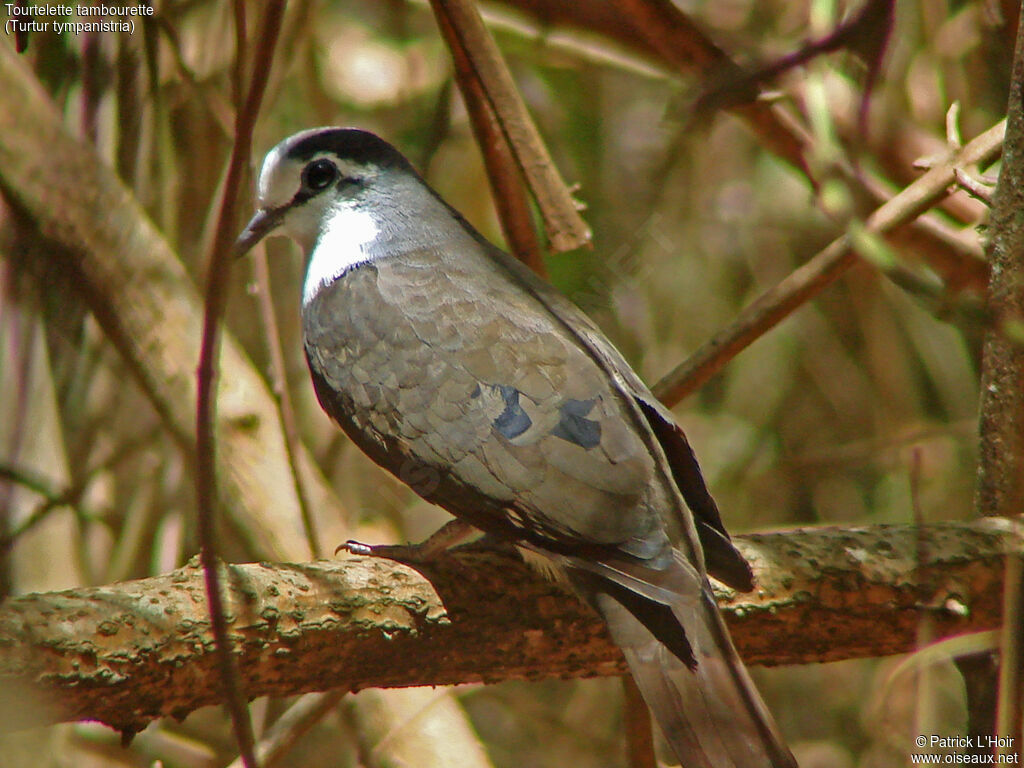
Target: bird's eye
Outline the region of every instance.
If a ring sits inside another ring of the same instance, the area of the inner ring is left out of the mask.
[[[306,166],[303,172],[303,185],[308,189],[319,192],[329,186],[338,176],[338,170],[334,163],[325,158],[320,158],[312,162]]]

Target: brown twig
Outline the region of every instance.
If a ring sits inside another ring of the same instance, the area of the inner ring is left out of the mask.
[[[991,207],[992,203],[993,189],[963,170],[959,168],[955,170],[955,178],[958,185],[972,197]]]
[[[231,94],[232,104],[241,105],[245,96],[245,85],[247,66],[246,56],[247,46],[247,25],[246,4],[245,0],[233,0],[232,8],[234,19],[234,26],[235,47],[236,55],[231,68]]]
[[[698,349],[693,355],[659,381],[652,390],[667,405],[673,405],[700,387],[737,354],[833,282],[857,261],[852,238],[848,232],[840,237],[753,302],[731,323]],[[885,234],[913,220],[946,194],[954,180],[953,169],[966,165],[991,162],[1000,154],[1006,125],[1005,119],[977,137],[960,151],[936,166],[875,211],[865,222],[864,231],[873,234]]]
[[[83,483],[59,490],[43,478],[15,467],[0,464],[0,483],[9,483],[12,487],[19,484],[44,497],[41,502],[15,526],[0,530],[0,557],[6,556],[20,538],[24,536],[45,520],[55,510],[64,506],[72,506],[82,517],[90,517],[88,513],[81,510],[76,505],[85,489]]]
[[[940,277],[950,293],[956,294],[966,290],[981,296],[987,291],[988,269],[982,247],[975,238],[966,238],[932,210],[889,234],[886,240],[909,259],[926,263]],[[894,193],[878,180],[862,172],[855,182],[849,177],[845,177],[846,182],[862,185],[866,197],[876,206],[884,204]],[[947,203],[951,198],[947,197],[941,203]]]
[[[151,21],[154,31],[165,38],[167,46],[165,50],[171,54],[174,64],[174,68],[192,97],[206,108],[213,121],[221,130],[224,136],[230,138],[233,134],[233,128],[235,120],[234,105],[239,102],[230,102],[225,96],[222,90],[202,83],[188,65],[185,59],[177,29],[164,16],[158,15]]]
[[[645,704],[640,691],[633,677],[628,675],[621,678],[624,699],[623,704],[627,760],[629,768],[656,768],[657,762],[655,754],[650,711]]]
[[[80,108],[81,128],[81,134],[86,142],[93,145],[97,144],[99,130],[98,125],[99,106],[102,97],[101,86],[100,36],[97,32],[87,31],[80,38],[82,49],[81,53],[82,65],[82,96]]]
[[[19,28],[15,33],[15,49],[18,54],[22,54],[27,50],[29,37],[28,31],[23,28]],[[29,0],[17,0],[16,4],[21,12],[24,12]]]
[[[105,452],[103,456],[78,473],[77,479],[69,485],[60,486],[54,481],[31,469],[0,462],[0,485],[21,486],[42,497],[41,503],[30,513],[22,518],[17,526],[9,530],[0,530],[0,554],[5,553],[23,536],[46,518],[51,511],[62,506],[71,506],[81,519],[95,519],[99,516],[82,506],[81,500],[89,486],[99,473],[112,469],[122,461],[136,454],[139,448],[155,439],[156,430],[148,429],[141,433],[118,444]]]
[[[658,63],[686,76],[738,72],[738,66],[677,7],[664,0],[579,0],[570,4],[560,0],[503,0],[507,4],[527,12],[547,28],[564,26],[596,32],[644,55],[653,57]],[[818,179],[808,160],[813,154],[812,140],[806,129],[783,103],[759,100],[732,107],[730,111],[742,119],[767,149],[802,172],[813,186],[817,187]],[[943,275],[954,276],[948,282],[953,289],[962,285],[983,286],[987,271],[949,231],[923,218],[891,234],[891,239],[902,251],[918,255]],[[863,214],[886,202],[886,196],[869,184],[861,189],[867,178],[841,162],[836,170],[853,189],[864,193]],[[860,129],[856,114],[845,121],[854,135]],[[896,142],[890,139],[881,149],[893,146]]]
[[[437,23],[452,55],[456,79],[468,112],[476,141],[482,153],[503,232],[513,254],[540,275],[546,276],[546,269],[531,214],[529,200],[524,189],[522,176],[480,79],[476,77],[468,54],[452,25],[446,9],[442,4],[435,2],[433,6]]]
[[[667,0],[613,0],[611,5],[618,9],[621,18],[620,27],[628,27],[644,46],[681,73],[696,73],[700,76],[720,78],[739,75],[739,68],[732,59],[696,26],[688,16]],[[767,147],[803,172],[812,183],[817,183],[808,162],[810,140],[806,132],[779,106],[756,100],[757,88],[752,86],[744,103],[734,105],[731,109],[745,120]]]
[[[501,131],[537,203],[551,247],[558,252],[570,250],[590,244],[591,232],[579,213],[578,207],[550,157],[494,41],[487,30],[474,4],[468,0],[430,0],[437,17],[443,14],[459,44],[492,109]]]
[[[966,735],[972,740],[972,746],[965,750],[965,754],[978,755],[991,754],[992,750],[987,747],[987,739],[996,732],[996,704],[998,697],[998,657],[993,647],[954,657],[953,661],[964,682],[967,717]],[[977,757],[974,762],[984,764],[989,758]]]
[[[1007,556],[1003,606],[1003,620],[1000,641],[1000,658],[997,703],[997,734],[1008,739],[1007,746],[998,751],[1018,755],[1017,759],[1008,761],[1019,765],[1021,751],[1022,717],[1021,687],[1024,683],[1024,662],[1021,638],[1024,619],[1024,559],[1018,552]]]
[[[347,693],[343,688],[326,692],[305,694],[292,704],[268,730],[256,745],[257,758],[267,765],[273,765],[282,757],[315,725],[334,710]],[[243,768],[240,759],[236,759],[227,768]]]
[[[43,490],[38,486],[32,486],[33,490],[43,496],[43,500],[27,515],[18,521],[17,525],[7,530],[0,531],[0,556],[4,555],[13,548],[17,541],[42,522],[56,509],[67,506],[72,507],[79,516],[87,519],[96,517],[78,506],[85,491],[86,484],[81,482],[60,490],[51,489]],[[29,479],[23,476],[13,480],[12,476],[4,477],[7,468],[0,466],[0,479],[11,479],[15,482],[21,482]]]
[[[909,474],[909,486],[912,516],[916,539],[913,573],[921,599],[919,605],[919,617],[916,634],[916,649],[920,650],[931,644],[934,639],[934,607],[927,603],[928,585],[922,578],[928,559],[927,538],[925,534],[923,510],[920,501],[920,485],[922,452],[919,446],[915,446],[911,452]],[[927,710],[933,706],[934,697],[932,669],[925,668],[917,677],[917,690],[916,727],[918,732],[923,732],[926,725],[932,721]]]
[[[298,459],[300,442],[294,410],[285,375],[286,369],[280,334],[272,301],[269,272],[265,248],[259,248],[253,258],[253,264],[257,285],[257,302],[270,362],[271,388],[281,425],[289,464],[299,505],[303,526],[312,556],[316,559],[322,557],[322,548]]]
[[[14,311],[15,302],[7,301],[9,291],[13,291],[13,286],[6,284],[5,278],[13,273],[9,267],[0,275],[0,294],[5,300],[0,308],[0,334],[7,334],[9,338],[0,338],[0,344],[10,344],[10,359],[18,361],[16,374],[13,378],[15,396],[13,406],[13,414],[6,430],[6,445],[2,446],[5,462],[17,462],[20,458],[28,433],[30,409],[28,405],[34,387],[30,386],[35,365],[33,360],[37,354],[36,338],[41,326],[37,323],[28,321],[25,315],[18,311]],[[13,528],[13,485],[0,484],[0,600],[10,593],[12,585],[11,563],[7,555],[8,541],[12,541],[19,535],[18,528]],[[22,521],[20,528],[23,529],[27,521]],[[29,521],[37,515],[29,515]]]
[[[272,61],[285,3],[279,0],[268,4],[257,43],[253,75],[245,101],[237,115],[235,137],[208,268],[201,352],[197,374],[196,432],[197,450],[196,490],[197,500],[197,531],[200,542],[205,588],[213,633],[217,649],[222,683],[236,738],[243,761],[247,768],[257,767],[254,751],[252,730],[240,677],[232,652],[218,570],[216,527],[217,492],[214,424],[215,394],[214,387],[219,347],[221,319],[226,305],[228,280],[237,218],[236,212],[239,190],[251,155],[251,139]],[[235,22],[244,28],[244,14],[240,12]],[[235,52],[238,57],[244,56],[244,48]]]
[[[847,20],[841,22],[823,38],[807,42],[796,51],[759,67],[737,73],[730,72],[725,78],[720,78],[704,91],[693,107],[696,119],[714,110],[755,99],[760,86],[823,54],[845,49],[859,54],[866,65],[863,94],[859,111],[858,126],[861,134],[865,133],[868,100],[877,80],[885,50],[892,30],[895,0],[866,0],[860,9]]]
[[[67,490],[58,490],[55,483],[48,478],[28,468],[24,468],[5,462],[0,462],[0,482],[13,486],[20,486],[27,489],[49,501],[57,504],[65,502],[59,500],[67,497]]]

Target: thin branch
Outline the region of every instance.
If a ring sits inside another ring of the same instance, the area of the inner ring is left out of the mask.
[[[1003,622],[1000,637],[1000,655],[996,718],[996,733],[1008,740],[1007,753],[1019,753],[1021,749],[1020,741],[1022,734],[1022,716],[1021,687],[1024,683],[1024,659],[1022,655],[1021,635],[1024,624],[1024,560],[1019,553],[1009,557],[1007,561],[1003,602]]]
[[[623,707],[627,757],[629,768],[656,768],[658,764],[655,755],[651,717],[650,712],[643,699],[639,688],[630,674],[621,678],[624,698]]]
[[[955,171],[955,178],[958,185],[971,196],[988,206],[992,206],[993,188],[961,169],[957,168]]]
[[[16,302],[4,301],[0,309],[0,352],[7,351],[7,359],[18,361],[14,384],[15,397],[12,420],[6,431],[6,445],[0,446],[6,462],[16,463],[20,458],[26,438],[30,410],[27,405],[34,387],[29,386],[34,368],[33,358],[38,354],[35,339],[40,327],[14,308]],[[0,537],[4,541],[0,548],[0,600],[12,591],[12,564],[7,554],[7,541],[13,541],[18,534],[13,529],[13,486],[0,485]],[[14,289],[6,280],[13,273],[9,267],[0,273],[0,296],[6,299]]]
[[[247,31],[246,8],[245,0],[233,0],[232,9],[234,20],[233,28],[236,54],[231,69],[231,100],[234,105],[241,106],[246,95],[245,90],[246,75],[248,68],[246,59],[247,43]],[[235,130],[237,131],[238,123],[236,118]]]
[[[249,696],[285,696],[310,691],[623,674],[626,666],[599,619],[584,604],[526,566],[514,554],[467,547],[415,570],[389,561],[356,557],[295,565],[265,563],[225,566],[231,635]],[[936,638],[995,628],[1000,622],[1005,552],[1021,552],[1024,538],[1014,521],[989,518],[965,524],[814,529],[737,537],[738,546],[754,567],[759,589],[748,596],[724,591],[719,596],[739,652],[751,664],[795,664],[877,656],[913,650],[922,604],[932,613]],[[162,576],[100,587],[17,597],[0,606],[0,729],[14,729],[69,719],[93,718],[132,733],[157,716],[180,715],[222,700],[199,568],[193,565]],[[925,563],[916,564],[919,537],[924,538]]]
[[[102,98],[100,68],[100,37],[98,33],[88,30],[80,37],[81,49],[82,96],[80,108],[80,132],[84,140],[90,144],[96,145],[99,131],[98,124],[99,105]]]
[[[941,279],[950,294],[966,292],[983,295],[987,289],[989,267],[984,257],[983,249],[976,237],[966,237],[933,211],[929,211],[906,225],[888,234],[886,240],[910,260],[925,262]],[[888,186],[862,172],[858,183],[863,184],[864,191],[876,205],[883,205],[895,194]],[[948,196],[937,207],[950,201]]]
[[[527,12],[547,29],[560,26],[592,31],[650,57],[670,70],[688,77],[735,72],[739,69],[735,62],[719,47],[679,8],[666,0],[580,0],[570,3],[559,0],[503,0],[505,4]],[[757,100],[731,108],[731,112],[743,120],[765,148],[796,168],[817,188],[818,180],[808,161],[815,153],[808,131],[779,100]],[[943,276],[953,276],[948,282],[954,289],[963,284],[982,286],[986,270],[951,232],[923,218],[897,230],[890,235],[894,245],[925,260]],[[839,163],[835,169],[852,189],[861,193],[858,208],[865,216],[873,207],[883,205],[888,198],[846,163]],[[857,116],[853,115],[847,122],[854,133],[858,130]],[[889,140],[882,148],[894,145],[897,141]]]
[[[476,77],[469,55],[454,28],[443,4],[435,2],[433,6],[437,23],[452,55],[456,79],[468,112],[475,137],[483,156],[494,201],[505,237],[513,254],[540,275],[546,276],[546,269],[531,214],[529,200],[524,189],[523,180],[512,151],[502,131],[500,122],[485,91],[481,80]]]
[[[39,486],[31,486],[27,483],[28,477],[16,473],[8,474],[8,468],[0,466],[0,479],[9,479],[13,483],[20,483],[43,496],[43,500],[12,529],[0,532],[0,555],[10,551],[19,539],[24,536],[45,520],[55,510],[64,506],[73,506],[80,517],[88,518],[92,516],[87,512],[76,507],[76,502],[79,501],[87,483],[79,483],[59,491],[51,487],[42,491]]]
[[[0,481],[23,487],[42,497],[46,500],[56,504],[65,503],[61,500],[67,493],[57,489],[57,485],[49,479],[31,469],[5,463],[0,463]]]
[[[628,28],[631,34],[641,40],[643,46],[681,73],[716,78],[740,75],[740,69],[730,57],[697,27],[689,17],[668,0],[614,0],[611,4],[620,14],[619,29]],[[803,172],[813,185],[817,182],[808,162],[810,138],[789,114],[778,105],[756,100],[757,88],[751,87],[746,102],[732,106],[732,111],[741,116],[769,149]],[[617,36],[614,25],[608,32]]]
[[[861,133],[865,133],[868,101],[879,74],[881,63],[892,31],[895,0],[866,0],[859,10],[840,23],[823,38],[806,42],[797,50],[764,65],[721,78],[710,88],[706,88],[694,107],[695,117],[699,119],[716,109],[752,100],[761,86],[821,55],[839,50],[848,50],[858,54],[865,64],[866,70],[858,123]]]
[[[966,736],[972,740],[972,746],[965,750],[965,754],[980,755],[991,754],[992,750],[987,747],[988,738],[996,732],[996,704],[998,697],[998,660],[994,648],[986,648],[954,657],[953,661],[964,682],[967,718]],[[982,764],[990,758],[977,757],[975,761]]]
[[[269,272],[265,247],[259,247],[253,257],[253,267],[257,283],[257,303],[264,337],[270,359],[271,375],[271,387],[284,436],[287,455],[305,533],[313,559],[319,559],[323,552],[302,474],[299,459],[301,443],[291,396],[287,384],[285,363],[280,334],[272,299]]]
[[[430,0],[437,16],[443,14],[480,83],[508,145],[537,202],[552,249],[562,252],[590,244],[591,232],[579,213],[578,207],[550,157],[495,43],[483,23],[478,10],[470,0]]]
[[[517,37],[528,42],[539,53],[546,51],[554,52],[561,58],[566,56],[571,57],[583,64],[605,68],[656,81],[663,82],[673,78],[674,74],[668,67],[653,60],[651,56],[626,45],[611,37],[594,35],[586,30],[567,27],[553,28],[547,23],[527,16],[513,8],[504,8],[498,5],[481,5],[481,15],[489,29]],[[427,4],[430,0],[409,0],[413,4]]]
[[[219,345],[221,321],[227,299],[227,288],[237,223],[236,211],[239,192],[250,159],[252,135],[268,77],[285,4],[280,0],[267,5],[254,57],[254,71],[246,99],[237,116],[234,141],[208,269],[201,350],[197,374],[197,405],[196,428],[197,462],[196,473],[197,525],[206,594],[218,658],[221,679],[237,742],[246,768],[255,768],[254,740],[241,680],[236,666],[229,634],[219,576],[216,537],[217,490],[215,448],[215,383]],[[236,3],[236,24],[244,29],[244,4]],[[235,52],[240,59],[244,54],[244,47]]]
[[[199,79],[186,63],[177,29],[160,14],[151,19],[155,29],[167,39],[167,46],[164,50],[169,51],[173,60],[175,69],[192,98],[207,109],[212,120],[220,129],[225,137],[229,138],[233,136],[233,128],[235,120],[234,105],[239,102],[229,102],[220,88],[211,87],[204,83],[200,83]]]
[[[962,147],[962,141],[955,143],[949,140],[948,127],[946,141],[909,122],[886,114],[880,109],[866,135],[859,123],[859,115],[854,100],[839,96],[829,100],[829,112],[839,140],[844,146],[855,147],[858,153],[869,156],[877,169],[900,188],[915,181],[922,169],[920,159],[932,156],[944,157]],[[937,206],[960,225],[976,223],[983,213],[980,207],[964,195],[950,195]],[[888,195],[881,196],[873,188],[871,172],[862,164],[855,179],[864,183],[868,193],[880,204]],[[806,87],[798,80],[794,85],[794,99],[806,105]],[[947,114],[947,121],[956,119],[956,110],[951,107]]]
[[[150,442],[155,436],[154,430],[146,430],[140,434],[117,445],[89,467],[71,484],[60,487],[54,482],[30,469],[0,463],[0,482],[20,485],[43,497],[35,509],[21,520],[17,526],[9,530],[0,530],[0,554],[13,547],[18,540],[46,518],[53,510],[63,506],[71,506],[79,518],[87,520],[98,518],[95,514],[81,505],[81,499],[97,474],[111,468],[132,455],[141,446]]]
[[[857,262],[853,239],[848,232],[837,239],[742,311],[736,319],[697,350],[693,355],[664,377],[652,390],[667,405],[675,404],[701,386],[740,352],[802,305],[816,296]],[[940,163],[875,211],[865,222],[864,231],[870,234],[886,234],[913,220],[947,194],[957,167],[993,161],[1001,152],[1006,120],[990,128],[944,162]]]
[[[269,729],[256,745],[256,753],[259,760],[265,765],[273,765],[281,758],[314,726],[334,710],[348,692],[337,689],[329,692],[306,694],[293,703]],[[236,759],[227,768],[243,768],[240,759]]]

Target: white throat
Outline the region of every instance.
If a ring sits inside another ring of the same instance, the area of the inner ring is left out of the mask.
[[[370,248],[380,231],[374,218],[368,211],[339,205],[330,211],[324,222],[324,229],[314,246],[309,258],[303,290],[303,307],[309,304],[322,288],[351,268],[372,259]]]

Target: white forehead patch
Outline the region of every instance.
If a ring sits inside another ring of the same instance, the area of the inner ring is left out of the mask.
[[[380,230],[373,216],[367,210],[341,204],[334,207],[323,220],[324,229],[316,243],[310,256],[304,284],[302,306],[308,305],[323,288],[352,267],[372,260],[371,247]]]
[[[257,186],[258,202],[261,208],[268,209],[278,208],[288,203],[294,196],[301,182],[301,171],[304,164],[285,157],[286,142],[281,142],[266,154],[260,173]]]
[[[304,164],[296,160],[286,160],[287,152],[299,141],[326,129],[324,128],[314,128],[299,132],[281,141],[266,154],[258,179],[257,186],[258,202],[262,208],[280,207],[290,201],[299,187],[301,170]]]

